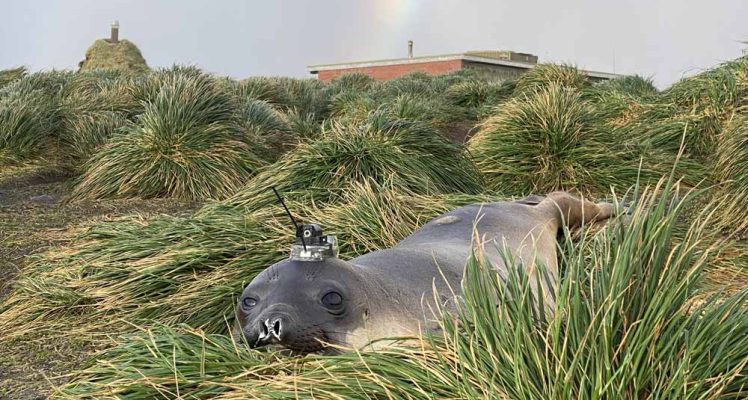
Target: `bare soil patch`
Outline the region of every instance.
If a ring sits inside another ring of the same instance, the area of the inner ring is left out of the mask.
[[[46,167],[31,166],[27,167],[0,170],[0,302],[8,296],[18,275],[28,263],[29,257],[43,252],[48,248],[67,244],[88,226],[98,221],[135,213],[143,215],[168,214],[186,214],[195,209],[197,205],[171,200],[120,200],[74,203],[66,203],[65,199],[72,185],[72,179],[69,175]],[[45,398],[50,394],[51,383],[58,384],[66,381],[64,374],[81,364],[92,350],[77,342],[51,341],[47,339],[40,341],[29,340],[12,344],[12,348],[0,351],[0,399],[32,399]]]

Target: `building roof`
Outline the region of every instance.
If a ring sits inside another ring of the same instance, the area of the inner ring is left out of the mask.
[[[380,60],[316,65],[307,66],[308,71],[313,74],[323,71],[345,69],[373,67],[423,63],[459,60],[463,61],[528,69],[533,68],[537,64],[506,60],[497,58],[481,56],[469,53],[460,53],[458,54],[452,54],[418,57]],[[579,70],[592,78],[612,79],[623,76],[621,75],[596,71]]]

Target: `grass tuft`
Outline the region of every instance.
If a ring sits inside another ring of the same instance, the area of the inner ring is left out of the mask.
[[[82,72],[101,70],[109,70],[121,72],[129,74],[141,74],[150,71],[140,51],[135,44],[127,40],[121,40],[117,43],[112,43],[104,39],[98,39],[86,51],[85,59],[79,63],[81,73]]]
[[[589,87],[591,84],[587,76],[580,72],[576,67],[568,65],[550,64],[539,64],[520,76],[517,80],[514,92],[514,96],[530,95],[535,92],[553,86],[558,86],[569,89],[583,89]]]
[[[482,172],[489,187],[503,193],[519,195],[534,193],[544,193],[556,190],[577,190],[584,193],[606,194],[611,186],[624,189],[637,182],[640,177],[638,153],[604,127],[600,117],[590,103],[584,101],[578,91],[554,85],[524,97],[516,98],[503,104],[494,115],[484,122],[469,143],[469,150],[478,168]],[[659,174],[649,174],[648,178]],[[644,172],[650,171],[645,167]]]
[[[253,178],[247,185],[224,203],[230,206],[254,210],[276,202],[268,189],[273,186],[283,193],[302,192],[308,194],[313,193],[317,201],[326,201],[336,196],[340,190],[355,182],[362,182],[372,179],[380,184],[393,179],[399,188],[419,194],[459,192],[473,194],[481,193],[480,177],[472,163],[461,154],[462,147],[452,142],[427,123],[390,118],[386,113],[376,111],[369,114],[365,122],[334,123],[314,141],[302,142],[291,152]]]
[[[594,90],[607,91],[611,91],[635,97],[644,98],[652,97],[658,93],[657,87],[655,87],[651,78],[647,78],[637,75],[632,75],[628,76],[624,76],[598,83],[593,86]]]
[[[120,197],[171,197],[190,200],[201,200],[225,197],[236,191],[262,164],[258,157],[246,143],[242,141],[234,117],[232,97],[210,79],[192,78],[180,74],[161,86],[154,100],[146,105],[145,111],[128,131],[117,135],[99,152],[90,160],[72,195],[73,199],[90,199]]]
[[[9,84],[13,82],[26,76],[27,75],[27,71],[25,67],[21,66],[21,67],[12,68],[10,69],[0,70],[0,89]]]
[[[739,229],[739,234],[745,238],[748,234],[748,119],[741,116],[733,119],[722,135],[720,142],[717,147],[716,163],[714,168],[715,180],[720,185],[717,196],[725,196],[731,199],[730,206],[719,210],[720,216],[720,227],[731,233]]]

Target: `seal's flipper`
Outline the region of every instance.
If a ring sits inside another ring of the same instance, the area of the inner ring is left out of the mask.
[[[571,228],[580,227],[580,226],[605,221],[614,215],[615,208],[612,204],[606,203],[601,203],[597,204],[583,199],[578,198],[566,192],[560,191],[549,193],[541,205],[548,208],[560,218],[559,223],[559,227],[563,224]]]

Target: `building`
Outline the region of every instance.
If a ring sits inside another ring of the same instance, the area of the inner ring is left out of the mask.
[[[309,73],[317,75],[318,80],[329,81],[344,74],[353,73],[362,73],[370,76],[378,80],[389,80],[409,73],[420,72],[432,75],[446,74],[465,69],[474,71],[477,75],[489,80],[501,81],[518,76],[537,65],[538,57],[531,54],[508,51],[469,51],[464,53],[418,57],[412,57],[412,42],[409,42],[407,58],[320,65],[308,66]],[[594,81],[613,79],[619,75],[609,73],[581,70]]]

